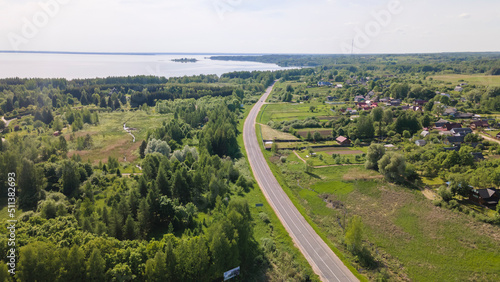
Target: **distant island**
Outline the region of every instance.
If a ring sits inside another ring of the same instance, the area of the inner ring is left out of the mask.
[[[179,59],[172,59],[171,61],[175,62],[188,63],[194,63],[198,61],[197,59],[193,58],[181,58]]]

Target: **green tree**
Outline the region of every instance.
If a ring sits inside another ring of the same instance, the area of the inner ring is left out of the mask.
[[[85,257],[83,252],[78,245],[74,245],[70,250],[68,256],[62,259],[63,265],[63,269],[59,277],[60,281],[86,281]]]
[[[356,215],[350,220],[349,224],[346,229],[345,238],[345,242],[349,250],[354,253],[358,253],[362,248],[363,230],[363,224],[360,217]]]
[[[386,109],[383,114],[383,116],[382,121],[387,125],[389,125],[393,123],[393,113],[391,109]]]
[[[142,160],[145,156],[145,151],[147,147],[147,144],[145,140],[144,139],[141,143],[140,148],[139,146],[139,151],[140,157]]]
[[[70,195],[79,188],[80,182],[80,175],[77,164],[71,160],[66,160],[61,164],[62,176],[60,179],[60,183],[62,188],[62,192],[67,196],[71,196]]]
[[[411,138],[411,134],[408,130],[404,130],[403,133],[403,137],[407,139]]]
[[[365,116],[361,116],[357,121],[357,127],[356,135],[359,137],[363,138],[367,138],[369,139],[374,137],[375,130],[373,124],[373,122],[370,117]]]
[[[137,235],[136,236],[137,232],[136,223],[133,219],[132,215],[129,214],[126,220],[123,232],[124,238],[129,239],[127,240],[132,240],[136,239]]]
[[[312,131],[308,131],[306,138],[307,142],[308,141],[314,140],[313,139],[311,132]]]
[[[366,157],[365,168],[369,169],[378,170],[379,170],[378,161],[383,157],[385,153],[385,149],[383,145],[379,144],[371,144],[368,148]]]
[[[318,142],[322,140],[322,137],[320,133],[321,132],[315,131],[313,136],[314,142]]]
[[[165,141],[155,139],[151,139],[147,144],[145,151],[145,155],[150,154],[156,152],[160,153],[168,158],[170,157],[171,149],[167,142]]]
[[[405,172],[406,168],[406,164],[404,156],[400,154],[392,153],[394,152],[389,152],[382,157],[378,162],[379,172],[384,175],[386,179],[394,181],[401,180]]]
[[[168,281],[167,276],[166,255],[162,251],[158,251],[155,256],[154,259],[148,259],[146,263],[145,271],[145,275],[147,279],[147,281]]]
[[[143,199],[140,201],[137,218],[138,216],[138,229],[140,234],[141,232],[141,237],[144,238],[146,237],[149,231],[150,225],[151,216],[150,212],[150,208],[148,204],[146,199]]]
[[[157,177],[155,181],[155,185],[158,190],[161,194],[166,195],[169,197],[173,197],[172,196],[171,186],[167,177],[166,167],[164,165],[160,165],[160,168],[159,168]]]
[[[383,113],[384,113],[382,108],[381,107],[377,107],[373,109],[371,113],[372,119],[374,122],[378,122],[382,121],[383,117]]]
[[[19,171],[17,179],[20,192],[19,193],[19,207],[27,210],[36,208],[40,196],[39,193],[39,188],[41,185],[41,172],[36,170],[34,163],[27,159],[23,159],[20,166],[18,170]]]

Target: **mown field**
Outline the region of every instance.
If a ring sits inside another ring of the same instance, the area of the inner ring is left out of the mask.
[[[446,75],[440,75],[432,76],[433,79],[437,81],[443,81],[447,83],[457,84],[465,82],[465,83],[478,85],[485,86],[500,86],[500,76],[482,75],[472,75],[452,74]]]
[[[351,261],[357,261],[345,248],[343,241],[344,235],[342,226],[348,223],[350,217],[357,215],[361,216],[364,226],[364,242],[379,265],[379,270],[371,270],[358,264],[355,266],[372,279],[379,277],[378,271],[384,268],[394,280],[437,281],[499,281],[500,274],[500,228],[479,222],[467,215],[436,207],[418,191],[387,183],[377,172],[365,170],[363,166],[352,166],[330,167],[316,169],[310,174],[304,173],[304,164],[294,154],[290,154],[285,165],[278,161],[273,164],[274,171],[283,182],[287,184],[285,188],[301,211],[307,215],[336,248],[342,251]],[[344,210],[347,218],[344,222]]]
[[[263,109],[257,118],[257,122],[265,124],[271,120],[276,122],[299,119],[304,119],[308,117],[323,117],[333,116],[333,112],[331,110],[331,106],[316,102],[312,102],[310,103],[289,103],[269,104],[265,105]],[[311,106],[315,107],[314,113],[309,110]]]

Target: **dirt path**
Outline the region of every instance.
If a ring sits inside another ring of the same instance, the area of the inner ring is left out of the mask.
[[[3,115],[1,119],[2,120],[5,122],[5,126],[8,127],[11,121],[12,122],[14,120],[16,120],[16,118],[8,120],[5,119]]]
[[[431,190],[427,188],[421,188],[421,191],[422,193],[427,199],[432,200],[436,199],[437,197],[437,196],[434,191]]]
[[[303,162],[306,163],[306,160],[305,160],[301,157],[300,156],[294,149],[293,153]]]
[[[500,140],[490,137],[482,133],[478,132],[479,135],[485,139],[490,141],[495,142],[500,144]]]

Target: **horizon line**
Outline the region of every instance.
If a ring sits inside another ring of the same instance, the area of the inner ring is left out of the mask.
[[[419,52],[397,53],[360,53],[356,54],[326,53],[246,53],[202,52],[100,52],[78,51],[34,51],[12,50],[0,50],[0,53],[36,54],[58,54],[81,55],[141,55],[145,56],[166,55],[242,55],[253,56],[276,55],[297,55],[326,56],[341,56],[364,55],[409,55],[432,54],[491,54],[500,53],[500,51],[467,51],[445,52]]]

